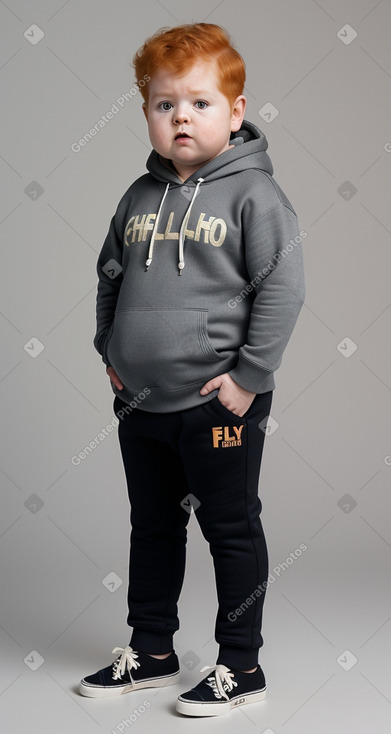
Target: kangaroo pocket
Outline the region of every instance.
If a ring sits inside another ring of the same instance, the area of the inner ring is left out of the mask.
[[[137,308],[116,310],[112,332],[106,343],[107,354],[111,364],[124,384],[135,390],[148,386],[158,386],[167,390],[178,390],[190,384],[208,380],[208,365],[221,361],[227,356],[227,352],[219,353],[213,347],[209,339],[207,326],[208,318],[208,309],[186,309],[164,308],[159,309]]]

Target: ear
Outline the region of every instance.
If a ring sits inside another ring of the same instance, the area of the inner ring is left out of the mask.
[[[146,103],[145,102],[142,104],[142,108],[146,119],[148,122],[148,108]]]
[[[244,118],[247,101],[246,97],[243,95],[239,95],[236,99],[233,105],[232,111],[231,122],[231,131],[234,132],[240,130]]]

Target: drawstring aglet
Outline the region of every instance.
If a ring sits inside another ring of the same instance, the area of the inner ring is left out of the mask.
[[[152,261],[152,258],[148,258],[146,261],[145,266],[145,271],[146,273]]]
[[[178,275],[182,275],[183,267],[184,269],[185,263],[182,261],[181,260],[178,264],[178,267],[179,271]]]

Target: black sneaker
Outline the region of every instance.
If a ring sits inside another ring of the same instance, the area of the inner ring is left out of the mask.
[[[87,676],[81,680],[79,690],[82,695],[90,697],[105,697],[119,695],[142,688],[161,687],[176,684],[179,680],[179,662],[175,652],[163,659],[154,658],[142,651],[135,651],[132,647],[128,646],[124,648],[115,647],[111,653],[121,653],[111,665],[91,675]]]
[[[194,688],[180,695],[177,700],[176,710],[183,714],[194,716],[214,716],[229,713],[232,708],[246,704],[262,701],[266,698],[266,687],[264,674],[259,664],[253,673],[245,673],[233,670],[221,664],[213,666],[205,666],[199,671],[211,670],[210,675],[204,679]]]

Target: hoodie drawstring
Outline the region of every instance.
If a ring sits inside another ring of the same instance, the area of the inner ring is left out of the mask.
[[[178,254],[179,260],[178,265],[179,273],[177,274],[181,275],[184,267],[185,267],[184,254],[184,242],[183,233],[187,226],[194,200],[196,197],[200,185],[204,180],[203,178],[199,178],[191,200],[189,206],[183,219],[179,234],[179,250]]]
[[[158,210],[155,221],[149,246],[148,257],[146,263],[145,271],[147,271],[152,261],[155,236],[161,212],[166,195],[167,195],[170,184],[168,182]]]
[[[197,181],[197,184],[186,212],[181,225],[179,235],[178,258],[179,260],[178,265],[179,275],[181,275],[185,266],[184,255],[184,232],[187,226],[193,204],[198,192],[199,187],[204,180],[201,176]],[[170,184],[168,183],[162,198],[156,217],[149,246],[148,255],[146,262],[145,272],[147,271],[152,261],[153,255],[153,250],[155,238],[155,234],[158,226],[160,215],[166,195],[167,195]]]

